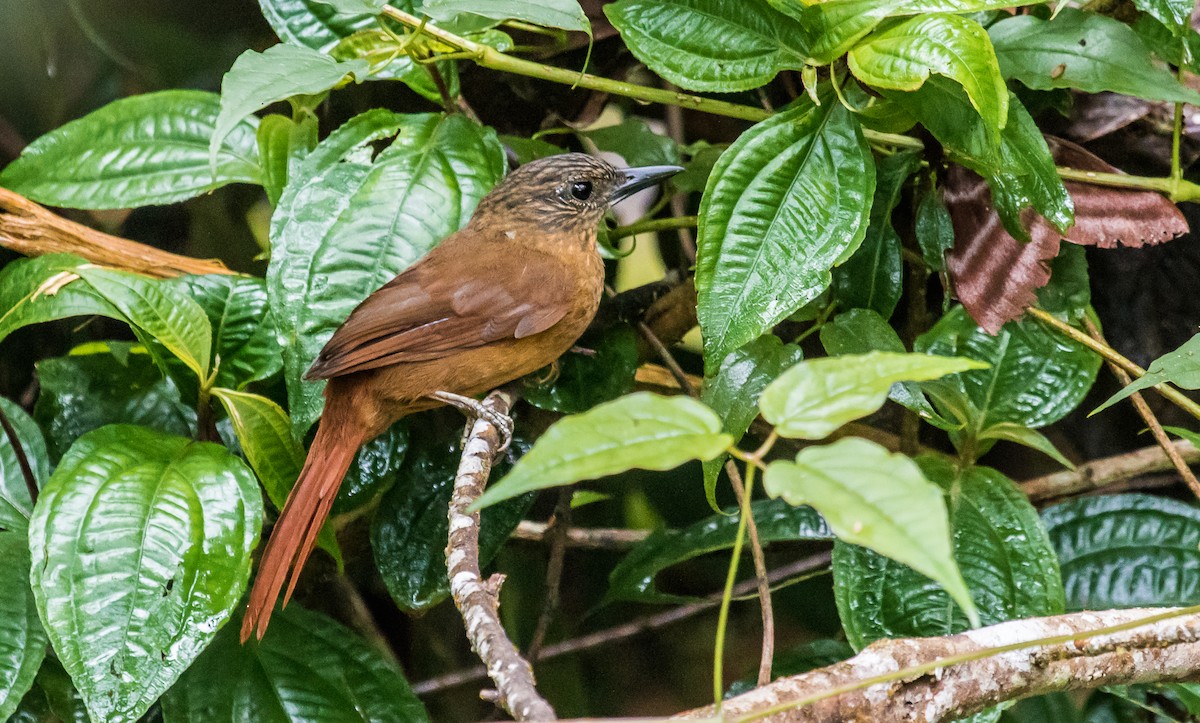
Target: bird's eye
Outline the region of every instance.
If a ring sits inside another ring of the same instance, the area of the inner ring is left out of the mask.
[[[570,191],[571,195],[576,199],[581,201],[585,201],[589,199],[593,190],[593,183],[586,181],[578,181],[571,184]]]

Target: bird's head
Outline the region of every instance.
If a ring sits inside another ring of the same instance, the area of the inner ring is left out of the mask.
[[[653,185],[684,169],[677,166],[655,166],[619,169],[604,161],[582,153],[569,153],[536,160],[521,166],[511,173],[481,201],[471,223],[495,223],[498,218],[517,226],[533,225],[545,230],[570,233],[592,233],[609,207],[638,191]]]

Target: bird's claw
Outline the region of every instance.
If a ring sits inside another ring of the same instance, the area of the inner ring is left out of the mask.
[[[500,445],[497,450],[497,454],[505,452],[512,444],[514,425],[511,417],[488,407],[476,399],[448,392],[438,391],[429,396],[434,399],[442,402],[459,410],[469,417],[476,419],[483,419],[495,427],[500,437]]]

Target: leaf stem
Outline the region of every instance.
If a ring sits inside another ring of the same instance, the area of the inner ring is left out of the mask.
[[[683,216],[648,220],[614,228],[609,233],[610,242],[645,233],[684,228],[693,228],[697,226],[698,220],[697,216]]]
[[[1067,337],[1087,347],[1106,360],[1129,373],[1134,379],[1146,375],[1146,370],[1126,358],[1110,346],[1097,340],[1039,308],[1029,308],[1028,313]],[[1200,405],[1189,398],[1176,389],[1164,382],[1153,386],[1161,395],[1192,416],[1200,421]]]
[[[723,659],[727,626],[731,601],[748,521],[752,513],[750,502],[757,468],[754,464],[747,464],[738,529],[735,539],[719,612],[715,642],[713,664],[713,682],[714,704],[719,708],[722,702],[724,690],[723,681]]]
[[[1166,194],[1173,202],[1188,201],[1200,201],[1200,186],[1181,178],[1169,178],[1136,176],[1119,173],[1106,173],[1059,167],[1057,171],[1062,179],[1079,181],[1096,185],[1154,191]]]

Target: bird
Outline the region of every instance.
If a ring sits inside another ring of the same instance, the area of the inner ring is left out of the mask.
[[[571,348],[593,319],[602,296],[604,269],[597,247],[598,228],[607,209],[612,205],[683,170],[677,166],[650,166],[620,169],[588,154],[568,153],[532,161],[516,168],[480,201],[465,227],[444,239],[424,257],[367,297],[334,333],[304,376],[309,380],[327,380],[324,410],[302,469],[265,546],[242,623],[241,640],[263,637],[285,581],[289,582],[282,604],[287,604],[357,449],[406,415],[447,404],[498,423],[506,442],[512,438],[510,425],[472,398],[549,365]]]

